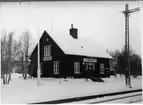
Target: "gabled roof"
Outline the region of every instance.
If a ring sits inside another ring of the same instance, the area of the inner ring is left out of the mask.
[[[74,39],[71,35],[67,34],[53,33],[54,32],[50,33],[49,32],[50,37],[55,41],[65,54],[75,55],[88,56],[92,57],[107,58],[112,59],[112,57],[97,43],[89,41],[91,40],[81,39]]]

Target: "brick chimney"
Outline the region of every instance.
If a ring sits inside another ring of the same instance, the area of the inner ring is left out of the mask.
[[[77,33],[78,29],[74,28],[73,29],[73,24],[71,24],[70,34],[74,39],[78,39]]]

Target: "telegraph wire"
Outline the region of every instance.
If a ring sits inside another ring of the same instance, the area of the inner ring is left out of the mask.
[[[106,6],[119,12],[122,11],[118,9],[104,2],[105,3],[102,2],[101,4]]]

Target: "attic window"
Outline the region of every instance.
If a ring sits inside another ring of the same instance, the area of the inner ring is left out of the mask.
[[[45,45],[44,48],[44,56],[51,56],[51,45]]]

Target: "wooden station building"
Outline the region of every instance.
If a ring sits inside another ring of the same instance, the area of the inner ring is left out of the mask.
[[[66,35],[62,34],[52,34],[54,33],[48,34],[45,30],[43,33],[40,39],[40,55],[41,73],[41,77],[66,77],[83,78],[85,77],[86,71],[90,71],[88,75],[92,76],[93,77],[109,77],[109,60],[113,58],[105,51],[100,47],[98,45],[94,45],[92,42],[84,40],[80,40],[78,37],[78,29],[74,28],[73,29],[73,25],[71,25],[71,29],[69,29],[69,34]],[[30,57],[31,61],[29,70],[29,74],[32,76],[37,77],[37,44]]]

